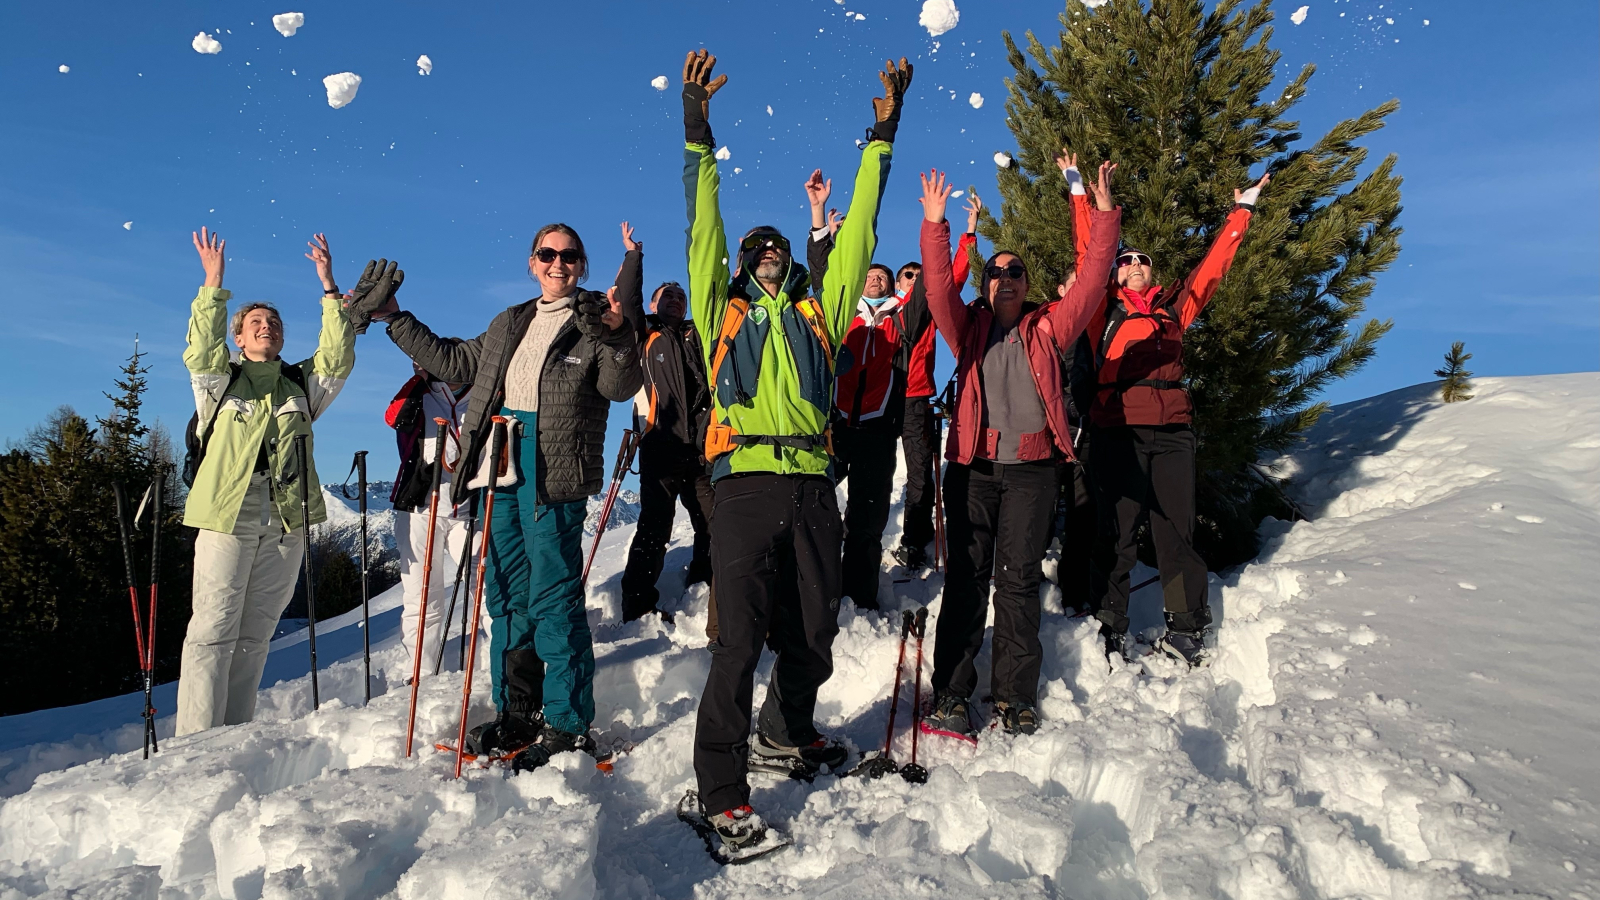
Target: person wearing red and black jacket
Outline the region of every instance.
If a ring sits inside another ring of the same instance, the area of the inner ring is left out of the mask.
[[[1081,331],[1101,299],[1120,231],[1120,210],[1113,207],[1109,186],[1112,164],[1101,167],[1090,247],[1079,260],[1081,279],[1064,298],[1042,306],[1027,302],[1028,274],[1022,259],[1010,251],[997,251],[985,265],[978,300],[962,305],[950,262],[949,228],[944,211],[951,190],[940,172],[922,178],[925,219],[921,234],[923,273],[930,310],[957,363],[957,401],[952,411],[944,487],[951,553],[934,647],[935,709],[925,721],[932,730],[955,734],[972,734],[968,704],[977,682],[975,662],[985,632],[991,575],[995,584],[995,616],[991,689],[1002,724],[1009,733],[1031,734],[1038,726],[1037,689],[1043,654],[1039,637],[1041,569],[1055,506],[1058,460],[1074,458],[1071,429],[1067,421],[1060,353]]]
[[[930,402],[937,392],[934,377],[937,329],[930,323],[908,351],[907,379],[902,419],[901,441],[907,468],[903,509],[903,527],[900,543],[892,555],[899,564],[912,571],[927,566],[927,547],[934,537],[934,479],[938,470],[936,457],[937,437]],[[969,258],[976,245],[977,216],[983,205],[975,193],[970,195],[966,230],[959,239],[952,264],[952,270],[958,289],[966,280],[970,267]],[[926,304],[920,262],[910,262],[901,267],[896,279],[897,293],[908,306]]]
[[[1271,177],[1265,174],[1256,185],[1234,192],[1236,202],[1200,265],[1171,289],[1153,282],[1151,257],[1130,247],[1119,252],[1108,298],[1087,325],[1096,363],[1096,395],[1089,413],[1093,434],[1087,470],[1096,493],[1100,531],[1091,591],[1108,653],[1124,651],[1128,625],[1129,577],[1137,556],[1137,525],[1146,516],[1158,558],[1168,632],[1158,647],[1191,666],[1205,662],[1204,630],[1210,622],[1206,565],[1194,548],[1196,438],[1191,426],[1192,401],[1183,386],[1183,335],[1213,297],[1244,239],[1258,196]],[[1095,224],[1078,213],[1075,231],[1094,240]],[[1075,195],[1074,210],[1085,210],[1087,202]]]
[[[403,385],[385,411],[385,421],[396,433],[400,463],[389,498],[396,513],[394,525],[403,597],[401,635],[407,660],[416,653],[429,526],[430,492],[442,445],[447,466],[440,476],[440,499],[433,531],[434,554],[431,572],[428,576],[430,598],[446,596],[464,553],[474,505],[472,498],[458,504],[451,499],[452,472],[460,455],[460,428],[469,404],[471,385],[444,383],[413,363],[414,375]],[[421,630],[424,660],[436,659],[446,607],[442,602],[431,602]]]
[[[622,581],[624,621],[632,621],[657,610],[659,594],[656,588],[674,520],[674,505],[681,502],[694,530],[693,550],[686,585],[711,580],[709,520],[714,496],[703,450],[711,402],[706,379],[701,339],[694,322],[685,318],[688,300],[683,287],[671,281],[656,289],[641,339],[644,382],[636,412],[639,441],[640,515]]]

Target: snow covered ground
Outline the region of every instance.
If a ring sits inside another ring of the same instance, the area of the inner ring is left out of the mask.
[[[1476,400],[1442,407],[1424,385],[1336,408],[1295,452],[1276,462],[1313,521],[1263,524],[1268,543],[1257,561],[1212,583],[1219,624],[1215,664],[1190,674],[1156,658],[1107,668],[1090,623],[1061,616],[1058,593],[1047,589],[1042,731],[1025,739],[987,732],[976,747],[924,740],[918,758],[933,771],[928,785],[823,776],[813,783],[757,781],[754,804],[796,839],[796,846],[746,867],[717,868],[672,809],[692,780],[690,737],[706,668],[704,587],[683,591],[688,531],[681,521],[661,586],[676,622],[618,624],[619,578],[632,524],[607,533],[590,590],[601,742],[625,751],[610,776],[571,756],[536,774],[470,768],[458,782],[431,742],[455,734],[461,673],[424,679],[418,711],[418,754],[403,757],[406,694],[393,593],[379,599],[373,621],[376,697],[362,708],[359,612],[318,629],[323,709],[312,714],[301,636],[275,641],[258,722],[164,743],[156,759],[140,759],[136,700],[128,697],[2,720],[0,753],[0,897],[616,898],[824,897],[1319,898],[1436,898],[1510,894],[1600,900],[1600,768],[1592,763],[1600,722],[1594,586],[1600,577],[1600,374],[1481,380]],[[881,744],[897,637],[893,624],[846,610],[818,716],[861,749]],[[939,606],[940,577],[897,582],[889,607]],[[478,673],[472,718],[488,716],[486,671]],[[1139,626],[1156,622],[1154,589],[1141,592]],[[903,727],[894,754],[910,756]],[[172,709],[170,685],[156,706]]]

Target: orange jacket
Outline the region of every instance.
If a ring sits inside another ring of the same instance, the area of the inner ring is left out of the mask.
[[[1191,421],[1192,403],[1183,385],[1182,336],[1211,299],[1233,262],[1251,220],[1253,207],[1240,205],[1230,213],[1201,263],[1173,291],[1156,285],[1139,295],[1114,283],[1108,284],[1106,300],[1091,318],[1086,330],[1096,357],[1098,389],[1089,417],[1096,426],[1185,424]],[[1084,259],[1091,230],[1090,203],[1086,195],[1075,194],[1072,198],[1074,214],[1074,241],[1078,259]]]

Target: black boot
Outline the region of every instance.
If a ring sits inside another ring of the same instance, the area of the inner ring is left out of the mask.
[[[589,734],[567,732],[545,724],[536,741],[512,758],[513,773],[518,773],[535,769],[546,765],[555,754],[580,750],[593,755],[595,751],[595,744]]]
[[[1124,660],[1128,659],[1127,644],[1128,637],[1126,633],[1113,630],[1108,626],[1101,624],[1100,635],[1104,643],[1104,648],[1108,662],[1113,654],[1121,656]]]
[[[995,705],[1002,727],[1007,734],[1033,735],[1036,731],[1038,724],[1038,713],[1033,706],[1023,703],[1015,704],[1002,702]]]
[[[478,725],[469,731],[464,748],[465,753],[477,756],[496,756],[514,752],[533,743],[538,737],[543,726],[542,713],[535,713],[531,719],[507,712],[500,712],[495,720]]]

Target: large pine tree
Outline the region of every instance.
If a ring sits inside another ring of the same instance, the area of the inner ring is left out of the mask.
[[[1290,446],[1327,408],[1313,399],[1335,379],[1346,377],[1371,358],[1390,322],[1358,321],[1377,274],[1393,262],[1399,251],[1400,182],[1392,155],[1361,175],[1367,151],[1355,142],[1378,129],[1399,104],[1393,99],[1338,124],[1308,147],[1286,114],[1302,98],[1315,67],[1308,64],[1282,88],[1274,88],[1280,54],[1270,47],[1271,0],[1243,8],[1241,0],[1218,0],[1209,13],[1201,0],[1115,0],[1093,9],[1068,0],[1057,45],[1048,48],[1029,32],[1026,57],[1008,32],[1004,36],[1016,75],[1008,81],[1007,120],[1020,149],[1016,166],[1000,171],[1001,218],[986,217],[982,230],[996,245],[1021,252],[1035,273],[1034,300],[1053,300],[1055,279],[1073,265],[1069,195],[1053,159],[1065,146],[1077,153],[1086,176],[1105,158],[1119,164],[1113,187],[1123,210],[1122,239],[1154,257],[1156,283],[1174,284],[1198,264],[1233,203],[1233,188],[1245,188],[1265,170],[1273,174],[1230,274],[1185,342],[1185,358],[1199,444],[1199,548],[1214,569],[1254,555],[1256,522],[1262,513],[1290,514],[1255,464],[1260,453]]]

